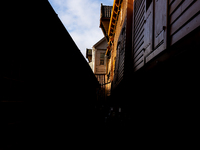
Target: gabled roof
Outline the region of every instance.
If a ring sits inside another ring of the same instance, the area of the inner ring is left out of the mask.
[[[101,14],[100,18],[110,18],[111,16],[112,10],[112,6],[108,6],[104,5],[101,3]]]
[[[94,45],[92,46],[95,48],[105,41],[106,41],[106,38],[104,37]],[[106,46],[105,50],[107,48]]]

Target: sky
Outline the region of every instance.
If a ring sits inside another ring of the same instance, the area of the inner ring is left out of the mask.
[[[102,30],[99,28],[100,22],[100,12],[101,4],[106,5],[112,6],[114,0],[49,0],[50,3],[53,8],[69,33],[82,53],[85,58],[86,54],[86,48],[90,48],[100,40],[104,37]]]

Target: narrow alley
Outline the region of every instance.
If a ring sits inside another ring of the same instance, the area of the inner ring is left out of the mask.
[[[111,149],[119,148],[124,149],[143,147],[152,148],[159,147],[159,149],[172,148],[173,143],[179,146],[189,144],[190,148],[197,143],[199,123],[199,102],[200,68],[199,56],[200,38],[200,0],[177,1],[173,0],[113,0],[113,6],[100,5],[99,9],[101,13],[99,20],[99,26],[104,36],[91,47],[86,48],[87,61],[47,0],[42,1],[5,1],[2,6],[7,8],[9,13],[2,14],[2,24],[1,33],[3,41],[1,43],[1,67],[0,78],[1,82],[0,107],[0,150],[55,149],[81,148],[96,149],[100,148]]]

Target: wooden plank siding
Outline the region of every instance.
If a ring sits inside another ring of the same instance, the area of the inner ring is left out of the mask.
[[[147,63],[149,62],[165,50],[169,50],[171,46],[188,34],[200,26],[200,1],[192,0],[169,0],[171,1],[163,0],[136,0],[134,2],[132,36],[132,52],[133,66],[134,72],[141,68]]]
[[[120,16],[118,22],[116,29],[113,46],[114,48],[114,52],[115,53],[111,54],[115,56],[114,65],[114,75],[112,83],[113,83],[112,88],[114,89],[120,85],[125,82],[125,79],[129,71],[128,67],[130,66],[129,63],[131,59],[131,55],[132,35],[132,23],[133,1],[131,0],[125,0],[127,1],[123,1],[122,7],[119,15]]]
[[[135,1],[134,6],[134,10],[133,25],[133,29],[132,27],[133,33],[133,38],[132,36],[133,43],[132,41],[133,45],[133,64],[134,70],[136,71],[141,68],[144,64],[144,58],[143,60],[144,50],[144,33],[145,15],[145,0],[140,0],[142,1]]]
[[[117,27],[116,33],[113,44],[114,49],[111,53],[111,57],[114,63],[112,63],[113,67],[114,75],[112,87],[116,87],[119,85],[118,91],[122,90],[124,85],[128,85],[126,81],[134,80],[136,79],[132,79],[137,75],[163,64],[166,63],[184,51],[190,52],[184,47],[179,48],[175,48],[183,41],[188,41],[189,45],[192,43],[189,38],[191,34],[195,34],[191,31],[197,30],[200,26],[200,0],[135,0],[133,3],[132,18],[131,25],[132,27],[130,31],[127,27],[130,22],[130,20],[126,18],[127,20],[123,22],[123,27]],[[128,33],[131,33],[131,49],[127,48],[127,42],[129,39]],[[131,75],[127,77],[127,66],[131,67]],[[131,61],[127,63],[128,57],[127,52],[130,51]],[[139,82],[144,79],[137,78],[141,80],[137,82]],[[112,71],[111,74],[112,77]]]
[[[124,71],[125,57],[126,37],[126,29],[125,24],[126,26],[126,20],[125,23],[122,29],[119,39],[117,49],[117,53],[115,67],[115,72],[114,79],[113,81],[115,86],[116,86],[123,80],[124,76]]]
[[[153,58],[163,51],[167,48],[167,0],[157,0],[155,1],[154,2],[154,7],[153,12],[154,10],[154,15],[153,22],[154,20],[153,31],[154,29],[153,39],[152,39],[154,43],[153,50],[153,51],[150,55],[146,57],[146,62],[150,61]],[[146,34],[145,36],[147,36]]]
[[[189,0],[185,1],[175,1],[169,4],[169,14],[170,34],[169,32],[170,38],[170,45],[172,45],[189,33],[195,29],[200,26],[200,1],[193,0]]]
[[[145,30],[144,43],[145,53],[145,57],[147,57],[153,50],[153,46],[154,46],[153,42],[152,38],[153,40],[153,28],[154,30],[153,24],[154,26],[153,19],[153,14],[154,12],[153,3],[151,2],[148,7],[148,9],[146,5],[145,21]]]

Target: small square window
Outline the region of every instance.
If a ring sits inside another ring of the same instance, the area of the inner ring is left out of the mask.
[[[100,56],[101,60],[102,58],[103,60],[105,53],[101,53]]]
[[[104,60],[100,60],[100,65],[104,65]]]

